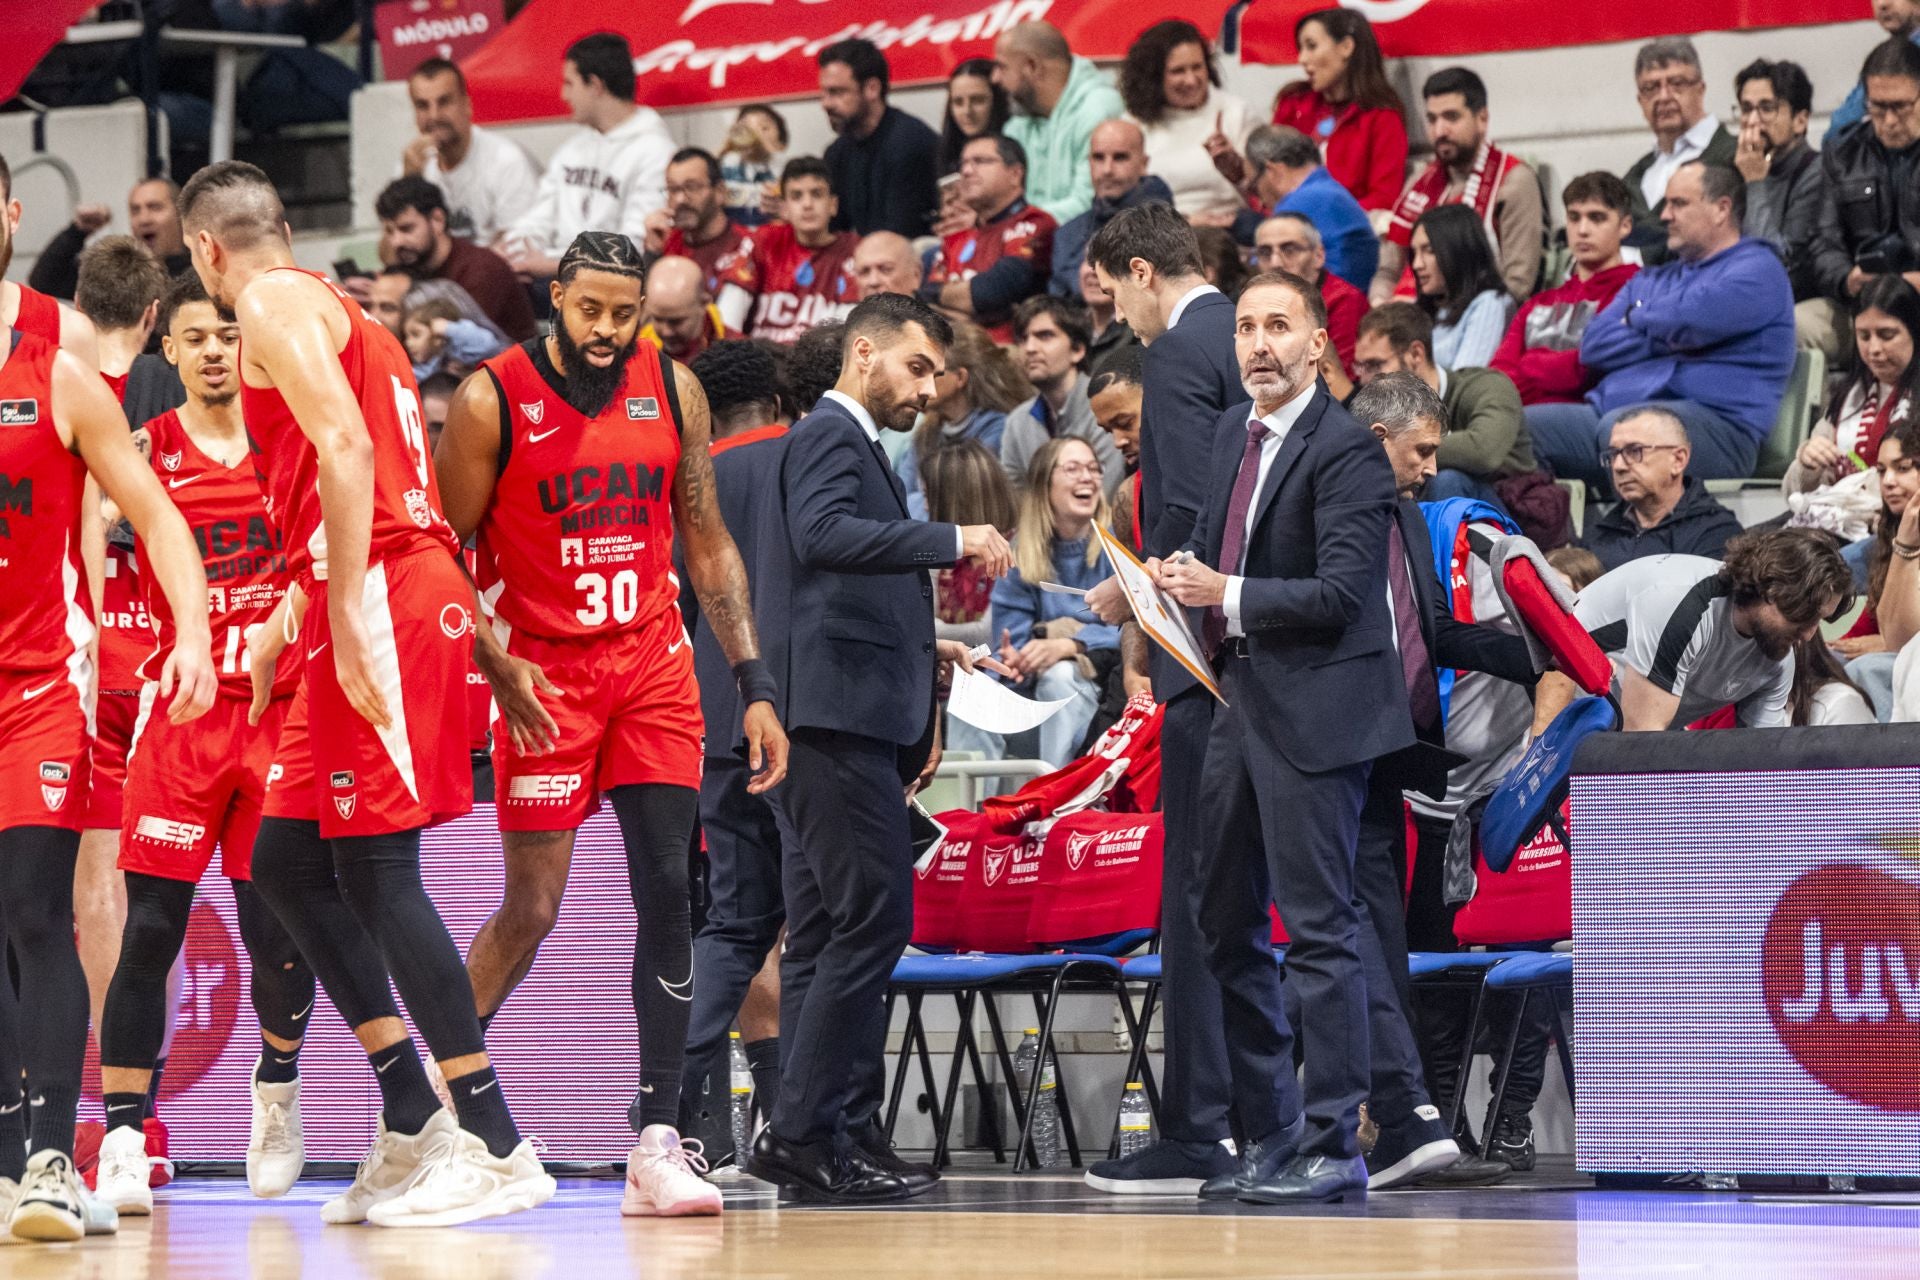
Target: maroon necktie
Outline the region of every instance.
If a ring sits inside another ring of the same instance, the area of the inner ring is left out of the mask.
[[[1405,547],[1397,519],[1390,521],[1389,568],[1394,617],[1400,658],[1409,698],[1409,707],[1416,727],[1437,727],[1440,711],[1437,681],[1430,652],[1420,626],[1418,603],[1409,571]]]
[[[1258,478],[1262,443],[1272,431],[1261,419],[1253,419],[1247,424],[1248,439],[1239,466],[1222,533],[1222,547],[1218,567],[1220,572],[1229,576],[1239,575],[1245,543],[1247,518],[1254,498]],[[1227,635],[1227,620],[1222,607],[1216,604],[1208,609],[1203,629],[1203,638],[1209,657],[1218,652]]]

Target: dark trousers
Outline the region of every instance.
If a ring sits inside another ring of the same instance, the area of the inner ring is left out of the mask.
[[[771,1128],[792,1143],[832,1139],[870,1119],[880,1099],[886,1027],[884,998],[890,975],[912,933],[912,864],[908,821],[899,769],[900,750],[890,743],[860,735],[813,729],[792,731],[788,778],[773,794],[783,847],[782,879],[789,931],[781,966],[782,1082]]]
[[[1249,1139],[1268,1141],[1305,1115],[1300,1154],[1356,1158],[1358,1111],[1368,1092],[1367,990],[1359,940],[1363,922],[1355,899],[1354,866],[1371,762],[1310,775],[1295,768],[1244,713],[1251,668],[1244,658],[1228,657],[1220,677],[1228,705],[1215,709],[1203,767],[1201,803],[1208,836],[1201,842],[1199,864],[1204,904],[1201,916],[1212,971],[1220,985],[1234,1103]],[[1297,990],[1304,1041],[1304,1090],[1295,1076],[1293,1034],[1281,1013],[1283,970],[1273,962],[1266,911],[1269,901],[1277,905],[1290,937],[1283,979]]]
[[[1366,976],[1370,1078],[1370,1112],[1376,1123],[1391,1124],[1404,1120],[1429,1100],[1418,1051],[1409,1023],[1412,1000],[1403,891],[1407,855],[1403,803],[1400,788],[1377,776],[1370,784],[1361,820],[1354,874],[1356,900],[1362,914],[1359,951]]]
[[[780,835],[772,807],[765,798],[747,794],[750,772],[744,760],[730,756],[705,759],[699,804],[708,860],[708,906],[705,923],[693,942],[695,980],[684,1069],[683,1098],[695,1099],[728,1038],[728,1033],[750,985],[776,941],[786,916],[782,897]]]
[[[1196,688],[1171,700],[1165,707],[1160,737],[1162,768],[1161,797],[1165,832],[1160,943],[1163,967],[1160,1016],[1166,1050],[1160,1087],[1162,1135],[1177,1142],[1214,1143],[1228,1136],[1231,1087],[1226,1054],[1220,986],[1209,967],[1205,940],[1200,928],[1202,895],[1196,863],[1205,828],[1200,800],[1201,766],[1216,702],[1204,689]],[[1261,945],[1270,946],[1270,929],[1262,934]]]

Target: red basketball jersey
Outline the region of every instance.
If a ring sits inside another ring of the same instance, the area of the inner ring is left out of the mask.
[[[330,279],[298,268],[279,268],[313,276],[334,293],[348,316],[351,334],[339,357],[355,395],[372,443],[374,459],[373,514],[368,564],[436,546],[452,555],[459,547],[444,517],[430,464],[423,417],[411,364],[399,342]],[[290,571],[303,584],[326,578],[326,542],[319,495],[317,457],[278,389],[248,387],[242,378],[243,412],[259,463],[267,510],[281,535]]]
[[[53,416],[52,381],[57,345],[18,330],[3,341],[12,347],[0,368],[0,669],[43,670],[87,661],[86,649],[93,636],[93,616],[80,549],[81,500],[86,474],[82,460],[59,439]]]
[[[212,653],[219,670],[221,696],[247,698],[252,695],[246,641],[249,633],[264,624],[284,593],[287,567],[280,536],[269,519],[251,461],[226,468],[195,446],[176,410],[170,410],[146,424],[152,442],[151,463],[190,529],[201,553],[207,584]],[[147,604],[157,638],[144,674],[157,679],[161,660],[175,642],[174,620],[169,604],[155,582],[145,542],[137,543],[140,577],[147,587]],[[297,646],[289,646],[275,672],[275,695],[291,695],[298,682]]]
[[[545,339],[535,339],[485,362],[501,396],[505,461],[479,532],[480,562],[499,578],[487,585],[496,614],[513,628],[554,638],[640,629],[677,604],[678,587],[672,576],[672,495],[680,452],[679,423],[663,356],[642,344],[627,362],[624,384],[597,416],[588,419],[561,397],[562,380],[546,354]]]
[[[155,634],[152,618],[148,612],[138,559],[132,549],[110,542],[106,550],[98,651],[99,687],[102,692],[138,693],[144,681],[139,669],[153,649]]]
[[[851,270],[851,259],[860,239],[853,233],[841,233],[825,245],[813,249],[799,243],[790,224],[773,223],[754,231],[751,252],[732,270],[721,270],[721,283],[736,282],[757,296],[750,328],[751,336],[782,343],[793,343],[806,331],[825,321],[845,318],[859,298],[858,284]]]
[[[18,286],[19,294],[18,312],[13,327],[20,332],[40,338],[58,348],[60,341],[61,318],[59,303],[50,296],[23,284]]]

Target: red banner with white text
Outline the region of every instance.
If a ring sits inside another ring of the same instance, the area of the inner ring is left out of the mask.
[[[1846,22],[1871,18],[1870,7],[1855,0],[1621,0],[1605,5],[1542,3],[1538,0],[1344,0],[1341,6],[1367,15],[1387,57],[1437,57],[1645,39],[1666,35]],[[1303,15],[1328,7],[1326,0],[1254,0],[1241,22],[1242,59],[1249,63],[1282,64],[1297,60],[1293,27]]]
[[[634,51],[638,101],[656,107],[720,104],[813,95],[818,85],[817,53],[829,44],[854,35],[872,40],[887,52],[894,85],[942,82],[959,61],[990,55],[996,36],[1017,23],[1045,18],[1062,29],[1075,53],[1092,58],[1118,58],[1142,29],[1167,17],[1188,18],[1210,35],[1216,31],[1226,0],[1156,0],[1144,5],[1123,0],[658,0],[642,5],[608,6],[601,0],[534,0],[465,67],[477,119],[486,122],[556,116],[565,111],[558,92],[564,50],[581,36],[607,29],[626,36]]]

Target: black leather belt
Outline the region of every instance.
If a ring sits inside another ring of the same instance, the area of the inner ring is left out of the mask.
[[[1217,666],[1227,658],[1248,658],[1250,653],[1247,639],[1243,636],[1228,636],[1222,641],[1214,656],[1214,661]]]

